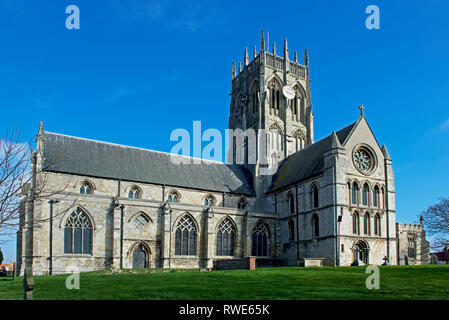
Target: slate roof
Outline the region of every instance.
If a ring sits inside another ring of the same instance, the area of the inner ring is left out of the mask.
[[[279,167],[275,175],[273,175],[272,182],[267,192],[269,193],[283,189],[305,180],[319,175],[323,172],[324,166],[324,154],[331,149],[332,141],[332,135],[330,135],[301,150],[291,155],[279,163]],[[341,144],[345,144],[344,143],[357,122],[355,122],[350,125],[336,132],[336,134]]]
[[[103,178],[119,179],[130,181],[196,189],[245,195],[255,195],[252,185],[252,176],[244,167],[237,165],[230,165],[220,162],[203,160],[198,164],[175,164],[171,162],[169,153],[160,152],[80,138],[48,132],[44,132],[43,154],[45,159],[44,166],[48,166],[47,171],[57,172]]]

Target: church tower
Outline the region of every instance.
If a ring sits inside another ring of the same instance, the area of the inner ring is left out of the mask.
[[[272,43],[272,53],[266,51],[265,33],[262,29],[259,54],[254,46],[251,62],[247,47],[244,52],[243,67],[239,61],[237,73],[235,61],[232,66],[232,86],[229,125],[230,132],[227,159],[227,163],[243,163],[252,172],[254,179],[254,186],[259,197],[266,191],[271,180],[271,175],[265,173],[268,165],[275,173],[278,163],[290,155],[313,143],[313,115],[309,82],[309,65],[307,49],[305,51],[303,64],[298,63],[298,53],[294,52],[294,60],[290,60],[287,38],[284,41],[283,56],[278,56],[276,52],[276,43]],[[249,129],[253,129],[256,135],[256,143],[250,143],[251,138],[245,136],[243,142],[243,152],[239,162],[239,145],[232,133],[239,129],[245,132]]]

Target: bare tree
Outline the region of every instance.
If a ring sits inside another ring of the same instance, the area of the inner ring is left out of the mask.
[[[14,238],[20,224],[23,224],[26,219],[28,223],[45,222],[48,218],[38,220],[27,214],[34,208],[34,203],[59,194],[63,194],[68,184],[56,187],[52,186],[48,183],[48,175],[46,171],[57,162],[56,158],[46,161],[42,161],[41,165],[37,166],[37,158],[43,159],[43,155],[36,154],[31,147],[30,143],[26,143],[20,142],[19,130],[15,129],[10,132],[7,131],[5,137],[0,139],[0,243],[8,241]],[[72,207],[74,203],[71,206],[58,214],[62,214]]]
[[[423,215],[425,222],[426,228],[430,235],[434,235],[434,238],[432,242],[432,248],[436,249],[441,248],[445,246],[449,246],[449,198],[441,198],[439,203],[428,207],[423,213]]]

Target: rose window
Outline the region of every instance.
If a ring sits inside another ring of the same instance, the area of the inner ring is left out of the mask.
[[[353,161],[357,169],[361,172],[365,174],[372,172],[375,166],[375,161],[373,155],[370,151],[365,148],[359,148],[357,149],[356,149],[353,155]]]

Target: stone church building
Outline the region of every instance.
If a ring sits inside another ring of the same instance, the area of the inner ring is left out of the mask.
[[[243,153],[245,159],[240,165],[234,161],[238,152],[234,136],[226,163],[207,160],[176,164],[171,159],[178,157],[166,153],[65,135],[45,131],[41,122],[32,163],[32,172],[40,172],[32,185],[23,188],[22,222],[17,239],[17,258],[22,274],[26,263],[32,263],[34,274],[51,274],[64,273],[72,266],[87,271],[109,268],[243,268],[248,257],[255,257],[257,266],[287,266],[310,265],[345,266],[353,264],[428,264],[428,245],[422,223],[417,225],[396,223],[395,196],[395,182],[391,159],[386,147],[378,143],[360,107],[360,116],[356,121],[318,141],[314,141],[314,122],[309,75],[309,59],[306,49],[303,64],[299,64],[297,52],[291,61],[286,39],[282,57],[276,54],[276,44],[268,53],[262,31],[259,54],[255,46],[252,60],[246,48],[243,65],[233,66],[229,129],[253,130],[257,133],[255,147],[245,140]],[[59,191],[27,204],[33,192],[44,179],[47,186]],[[247,161],[249,154],[255,154],[255,161]]]

